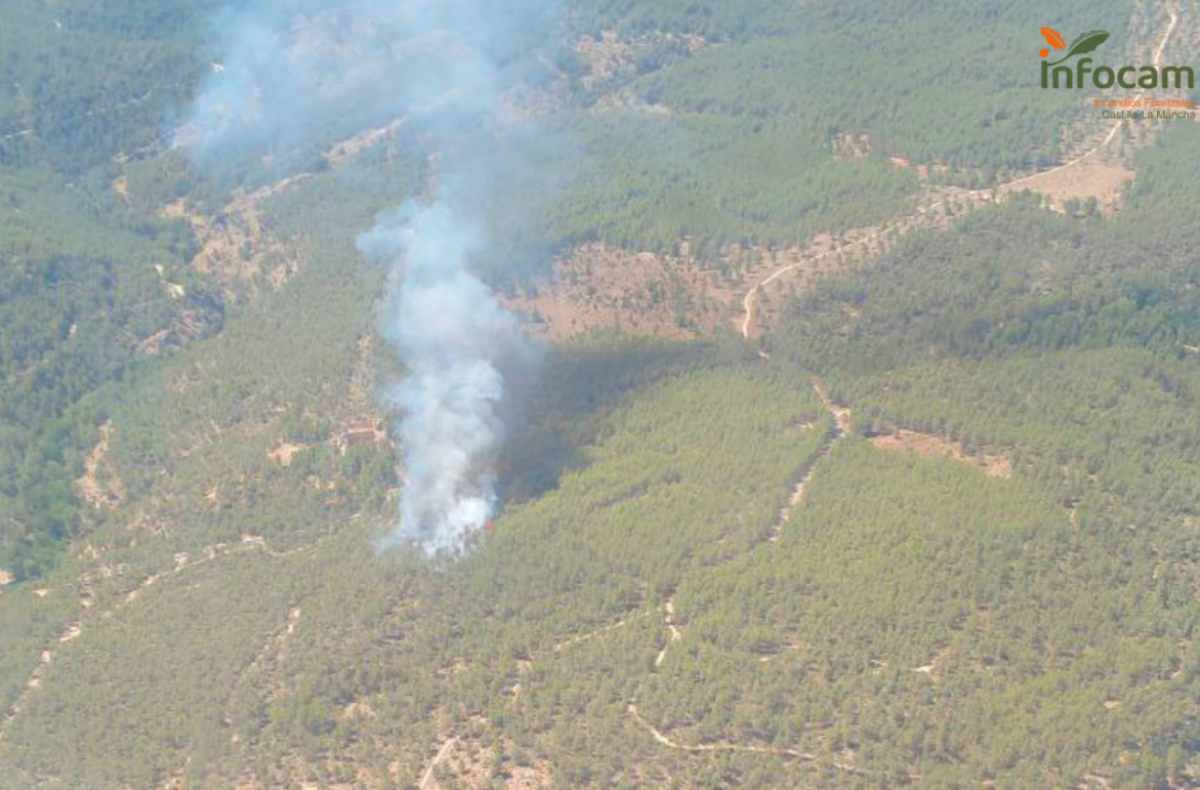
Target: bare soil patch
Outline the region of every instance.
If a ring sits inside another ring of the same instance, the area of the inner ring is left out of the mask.
[[[1010,478],[1012,474],[1011,464],[1006,456],[981,453],[969,453],[962,444],[936,435],[901,429],[894,433],[875,436],[871,438],[872,445],[883,450],[912,452],[925,457],[943,457],[979,467],[990,477]]]
[[[170,326],[141,340],[136,347],[139,353],[156,356],[166,348],[176,348],[184,345],[187,341],[201,336],[210,329],[212,319],[201,310],[186,308],[179,311]],[[168,294],[173,295],[168,283]]]
[[[363,445],[383,445],[389,443],[386,424],[382,418],[374,416],[360,417],[349,420],[342,429],[334,434],[330,440],[335,449],[343,454],[351,447]]]
[[[601,328],[616,328],[636,334],[683,338],[711,333],[728,318],[735,296],[735,283],[723,282],[717,272],[704,269],[684,248],[679,255],[660,255],[647,252],[630,252],[598,243],[583,245],[555,263],[553,277],[522,294],[503,299],[505,306],[527,317],[531,331],[557,342]]]
[[[122,175],[113,180],[111,185],[113,192],[124,202],[128,204],[129,200],[129,188],[127,176]]]
[[[442,790],[449,787],[481,788],[494,786],[492,780],[496,775],[507,776],[503,786],[508,790],[536,790],[553,786],[552,773],[549,765],[543,761],[534,761],[527,765],[506,765],[499,762],[500,758],[496,751],[480,739],[463,735],[449,737],[443,741],[438,751],[427,766],[418,785],[421,790]],[[438,776],[445,776],[448,781],[443,785]],[[506,741],[505,750],[511,750],[512,744]]]
[[[626,71],[632,70],[635,60],[632,44],[622,40],[614,31],[603,31],[598,39],[590,35],[586,35],[580,38],[575,47],[576,54],[586,66],[588,70],[581,80],[584,87],[589,89]]]
[[[656,656],[654,663],[656,669],[661,666],[666,657],[669,648],[673,643],[682,640],[682,633],[676,622],[675,616],[674,597],[670,596],[664,604],[664,623],[667,627],[669,634],[668,640],[664,645]]]
[[[84,461],[84,475],[76,481],[77,489],[81,498],[95,509],[114,509],[125,499],[125,491],[122,481],[105,462],[112,430],[111,422],[105,422],[99,429],[100,436],[96,445]]]
[[[586,34],[578,40],[575,47],[576,54],[587,70],[580,80],[584,87],[591,90],[615,79],[634,77],[638,71],[638,62],[644,55],[673,46],[694,54],[708,44],[703,37],[695,34],[681,35],[660,32],[647,34],[630,39],[623,39],[614,31],[602,31],[599,38]]]
[[[250,192],[238,192],[221,211],[211,217],[197,210],[183,198],[163,207],[159,214],[165,218],[182,219],[189,223],[201,245],[190,265],[198,271],[211,275],[224,285],[229,294],[234,295],[239,287],[254,286],[257,280],[264,277],[272,289],[279,289],[299,270],[300,262],[293,249],[283,241],[273,236],[263,219],[259,208],[264,201],[313,177],[313,172],[293,175]],[[330,166],[340,166],[368,149],[392,137],[405,124],[405,118],[399,118],[382,127],[365,130],[332,146],[323,156]]]
[[[190,263],[195,270],[212,276],[222,284],[230,295],[235,295],[239,286],[251,286],[261,277],[266,277],[273,288],[278,289],[299,270],[299,262],[283,242],[271,236],[259,213],[259,202],[295,181],[290,179],[272,187],[235,197],[221,212],[211,218],[193,209],[182,199],[165,207],[161,212],[164,217],[185,219],[202,245]]]
[[[360,153],[392,137],[406,123],[407,117],[401,117],[382,127],[367,130],[336,144],[324,154],[324,158],[333,166],[337,166],[355,157]]]
[[[1047,197],[1052,208],[1061,211],[1065,210],[1067,202],[1072,200],[1085,201],[1095,198],[1102,213],[1111,213],[1117,210],[1126,184],[1134,178],[1135,172],[1122,162],[1094,157],[1082,161],[1071,167],[1037,174],[1025,180],[1001,188],[1001,194],[1028,189],[1039,193]]]
[[[268,452],[268,457],[283,467],[289,467],[295,455],[307,448],[307,445],[289,443],[285,441],[280,443],[278,446]]]
[[[552,774],[548,765],[540,761],[528,766],[518,766],[512,769],[510,777],[506,783],[506,790],[539,790],[553,786]]]
[[[880,223],[843,232],[818,234],[805,245],[774,249],[759,247],[729,249],[725,255],[736,270],[743,272],[743,281],[753,284],[742,299],[741,312],[735,323],[737,330],[747,340],[777,321],[781,307],[793,296],[812,286],[818,280],[883,254],[901,237],[915,229],[947,229],[956,216],[993,200],[990,191],[965,189],[954,187],[931,187],[924,191],[910,214]]]
[[[852,160],[863,159],[870,155],[872,148],[872,142],[869,134],[865,133],[843,132],[834,137],[832,144],[833,153],[835,158],[845,160]]]

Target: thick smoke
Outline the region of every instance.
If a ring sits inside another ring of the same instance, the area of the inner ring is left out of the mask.
[[[504,434],[506,372],[529,362],[532,355],[516,323],[474,271],[481,263],[496,271],[495,250],[513,247],[489,231],[488,213],[499,205],[506,216],[532,195],[500,193],[531,170],[529,154],[541,137],[499,122],[503,96],[537,60],[529,53],[549,38],[553,16],[546,2],[470,0],[279,0],[224,14],[219,24],[221,51],[187,122],[176,138],[200,163],[225,161],[249,153],[275,156],[403,117],[417,121],[439,162],[436,186],[403,207],[384,213],[357,242],[363,255],[391,266],[381,317],[382,333],[401,355],[408,373],[385,394],[389,405],[397,409],[405,475],[399,524],[389,543],[413,539],[429,552],[461,550],[467,537],[491,518],[498,504],[494,467]]]
[[[381,217],[375,228],[361,237],[358,246],[367,255],[394,255],[403,250],[402,263],[395,268],[384,315],[384,334],[400,352],[408,369],[408,376],[392,393],[404,416],[399,428],[406,461],[406,478],[401,507],[401,536],[413,537],[432,551],[459,548],[467,536],[490,518],[496,506],[495,480],[491,465],[504,432],[498,409],[506,391],[501,364],[528,354],[516,320],[502,309],[487,287],[468,270],[473,257],[485,252],[485,238],[473,221],[446,201],[424,206],[414,204]]]

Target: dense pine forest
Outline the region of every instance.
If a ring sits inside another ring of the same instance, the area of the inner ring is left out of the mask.
[[[242,4],[12,0],[0,30],[0,562],[0,787],[621,787],[1200,787],[1200,238],[1200,130],[1190,121],[1158,125],[1145,135],[1113,212],[1027,192],[947,214],[944,228],[914,231],[801,287],[781,282],[768,294],[779,310],[752,341],[730,324],[695,340],[633,336],[616,326],[538,348],[538,378],[516,383],[524,405],[494,463],[504,507],[460,558],[384,546],[405,480],[391,414],[376,396],[404,367],[381,339],[376,308],[389,276],[354,247],[379,212],[436,188],[441,172],[424,127],[348,113],[297,144],[251,147],[216,168],[200,168],[172,144],[189,100],[218,63],[218,13]],[[990,6],[975,3],[573,0],[512,105],[562,142],[537,154],[544,172],[512,180],[512,193],[542,200],[531,217],[488,206],[508,245],[479,268],[502,293],[545,280],[555,258],[593,241],[632,253],[692,250],[704,267],[727,267],[729,245],[785,249],[908,214],[930,185],[987,188],[1066,159],[1098,131],[1077,99],[1024,88],[1047,22],[1064,31],[1111,30],[1114,51],[1142,51],[1164,22],[1142,3],[1110,2]],[[446,142],[444,156],[468,156],[495,132],[467,127]]]
[[[79,532],[78,506],[70,483],[82,473],[82,450],[96,443],[96,425],[103,421],[104,396],[97,394],[139,363],[139,345],[159,333],[204,336],[220,326],[222,310],[210,287],[186,268],[195,242],[190,232],[151,213],[130,211],[109,186],[121,171],[114,159],[160,149],[163,116],[185,98],[200,69],[200,24],[213,5],[136,3],[115,14],[96,3],[76,2],[53,8],[19,0],[6,9],[0,39],[3,58],[0,94],[0,194],[5,208],[0,224],[0,370],[3,374],[0,420],[0,564],[19,578],[42,573],[55,562],[58,544]],[[177,300],[164,293],[162,280],[174,282],[184,290]]]
[[[567,78],[566,100],[548,121],[574,143],[549,155],[548,171],[576,168],[564,193],[526,235],[541,239],[533,248],[514,250],[526,270],[538,270],[552,253],[593,238],[641,249],[672,250],[684,237],[708,257],[728,242],[783,243],[880,221],[905,207],[917,192],[917,177],[887,163],[891,154],[922,162],[945,162],[982,184],[1002,173],[1043,164],[1060,154],[1058,128],[1030,126],[1055,116],[1045,98],[981,88],[1015,81],[1021,31],[1007,29],[984,48],[954,33],[990,19],[967,3],[959,14],[839,5],[800,18],[785,4],[766,2],[733,14],[725,4],[630,6],[582,2],[568,9],[565,34],[596,36],[615,29],[634,42],[617,68],[590,76],[582,55],[565,45],[551,45],[559,73]],[[319,129],[301,150],[271,150],[272,166],[248,155],[214,174],[191,169],[171,145],[188,96],[215,65],[214,3],[171,5],[139,3],[114,13],[94,3],[74,0],[57,8],[19,1],[3,31],[6,57],[0,97],[0,189],[4,190],[3,271],[4,472],[0,564],[20,577],[42,573],[54,563],[55,547],[81,527],[70,488],[103,420],[105,396],[83,398],[145,361],[145,348],[172,347],[220,328],[226,307],[218,289],[186,265],[197,252],[193,227],[160,209],[183,195],[215,212],[233,187],[262,185],[293,170],[328,167],[320,153],[354,129]],[[955,51],[889,52],[887,41],[954,40],[958,56],[992,64],[980,75],[944,72]],[[1104,21],[1122,31],[1127,10],[1116,2],[1104,10],[1085,4],[1065,15],[1062,24]],[[852,131],[871,140],[865,160],[834,157],[838,136]],[[388,179],[374,178],[353,197],[358,204],[384,206],[393,190]],[[960,117],[928,122],[928,113],[951,107]],[[927,133],[932,126],[963,138],[938,142]],[[597,114],[606,97],[621,97],[615,110]],[[895,21],[903,16],[912,30],[896,36]],[[897,59],[912,59],[904,71],[892,67]],[[498,281],[512,280],[512,271],[496,271]],[[518,186],[537,194],[543,184]]]

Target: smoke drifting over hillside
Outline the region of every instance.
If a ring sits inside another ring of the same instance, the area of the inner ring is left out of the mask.
[[[521,53],[545,40],[556,18],[549,3],[524,0],[494,4],[482,0],[275,0],[231,7],[214,19],[214,63],[176,139],[199,160],[212,163],[215,158],[246,150],[290,151],[331,136],[346,135],[401,115],[425,112],[432,105],[441,111],[478,116],[487,115],[503,88],[502,63],[510,68]]]
[[[465,539],[491,517],[497,504],[493,466],[504,432],[505,369],[534,358],[516,323],[472,269],[481,264],[500,269],[487,255],[504,244],[486,231],[488,208],[503,205],[506,216],[528,195],[499,193],[505,187],[512,191],[513,173],[530,172],[530,141],[542,139],[525,127],[517,135],[495,124],[501,99],[530,61],[527,52],[550,37],[553,16],[547,2],[490,3],[485,0],[372,0],[346,1],[292,0],[225,14],[219,22],[223,50],[179,139],[200,163],[227,158],[230,152],[270,152],[300,148],[403,116],[418,123],[433,150],[452,149],[440,159],[435,192],[381,215],[374,228],[360,236],[358,247],[365,256],[392,266],[381,316],[381,334],[398,349],[408,373],[385,394],[388,405],[399,409],[405,476],[400,523],[391,542],[414,540],[430,552],[461,549]]]
[[[431,550],[460,548],[465,537],[489,519],[496,505],[495,482],[490,466],[504,433],[498,407],[506,392],[500,361],[528,355],[515,319],[501,308],[489,290],[467,267],[472,256],[482,252],[485,239],[472,222],[447,201],[428,206],[412,205],[381,218],[375,229],[360,238],[360,249],[367,254],[395,256],[403,248],[403,264],[395,269],[384,314],[384,334],[400,352],[408,368],[408,377],[390,393],[405,417],[399,426],[407,473],[401,507],[401,537],[413,537]]]

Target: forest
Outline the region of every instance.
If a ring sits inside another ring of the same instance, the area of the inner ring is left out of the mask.
[[[1134,159],[1118,211],[1052,210],[1034,193],[957,215],[800,290],[781,280],[768,294],[781,318],[753,343],[727,330],[686,342],[601,331],[542,349],[541,367],[496,464],[505,507],[460,559],[379,547],[394,523],[402,478],[391,415],[375,396],[404,370],[380,338],[375,307],[388,272],[358,255],[353,240],[381,211],[429,188],[438,171],[405,128],[336,163],[323,155],[342,129],[319,129],[308,148],[209,177],[172,149],[165,133],[211,63],[206,23],[216,3],[14,2],[0,40],[0,332],[0,567],[15,577],[0,592],[0,787],[423,787],[603,787],[997,787],[1180,788],[1200,786],[1200,305],[1194,209],[1200,194],[1200,129],[1164,124]],[[483,276],[502,290],[583,240],[662,252],[687,240],[714,266],[725,244],[784,246],[905,214],[927,183],[889,157],[946,167],[945,181],[983,186],[1066,156],[1063,128],[1079,120],[1058,100],[1012,87],[1036,64],[1037,24],[1114,30],[1112,47],[1126,46],[1130,4],[1068,2],[1048,21],[1040,4],[825,3],[572,0],[540,130],[563,145],[541,153],[550,178],[513,182],[546,208],[511,233]],[[252,217],[259,234],[229,257],[240,275],[197,266],[206,230]],[[607,73],[570,42],[608,32],[630,48]],[[302,175],[246,208],[246,189]],[[455,154],[487,137],[471,128],[450,142]],[[80,495],[85,472],[105,493],[98,504]],[[495,206],[494,224],[517,223],[512,206]],[[868,151],[843,149],[847,133],[870,141]]]
[[[840,232],[902,213],[921,189],[913,167],[898,168],[891,158],[931,168],[932,178],[982,188],[1062,159],[1066,153],[1061,129],[1079,118],[1080,103],[1058,92],[1025,90],[1035,76],[1037,29],[1012,20],[1039,19],[1043,8],[1034,2],[1007,3],[1004,14],[975,3],[818,3],[798,14],[792,3],[589,2],[574,11],[574,23],[594,36],[613,26],[631,40],[630,66],[575,80],[581,103],[591,109],[572,136],[586,153],[578,178],[567,191],[553,228],[569,240],[596,239],[625,246],[666,252],[685,236],[713,264],[724,244],[795,244],[820,231]],[[1115,31],[1109,47],[1125,47],[1130,7],[1122,2],[1057,4],[1056,23],[1064,29],[1104,29]],[[840,142],[850,137],[865,140],[851,156],[840,151]],[[681,56],[676,35],[690,35],[688,56]]]
[[[62,541],[77,534],[82,525],[73,481],[82,473],[84,452],[94,444],[114,387],[146,359],[139,349],[152,337],[166,338],[164,348],[219,330],[224,310],[212,288],[187,267],[195,240],[187,227],[131,208],[111,188],[126,159],[164,152],[164,121],[188,94],[201,71],[202,24],[218,3],[125,3],[118,15],[102,3],[79,0],[52,6],[25,0],[7,4],[0,38],[0,201],[5,207],[0,224],[0,506],[0,565],[18,578],[41,575],[59,559]],[[183,298],[173,300],[163,287],[164,280],[183,287]]]

